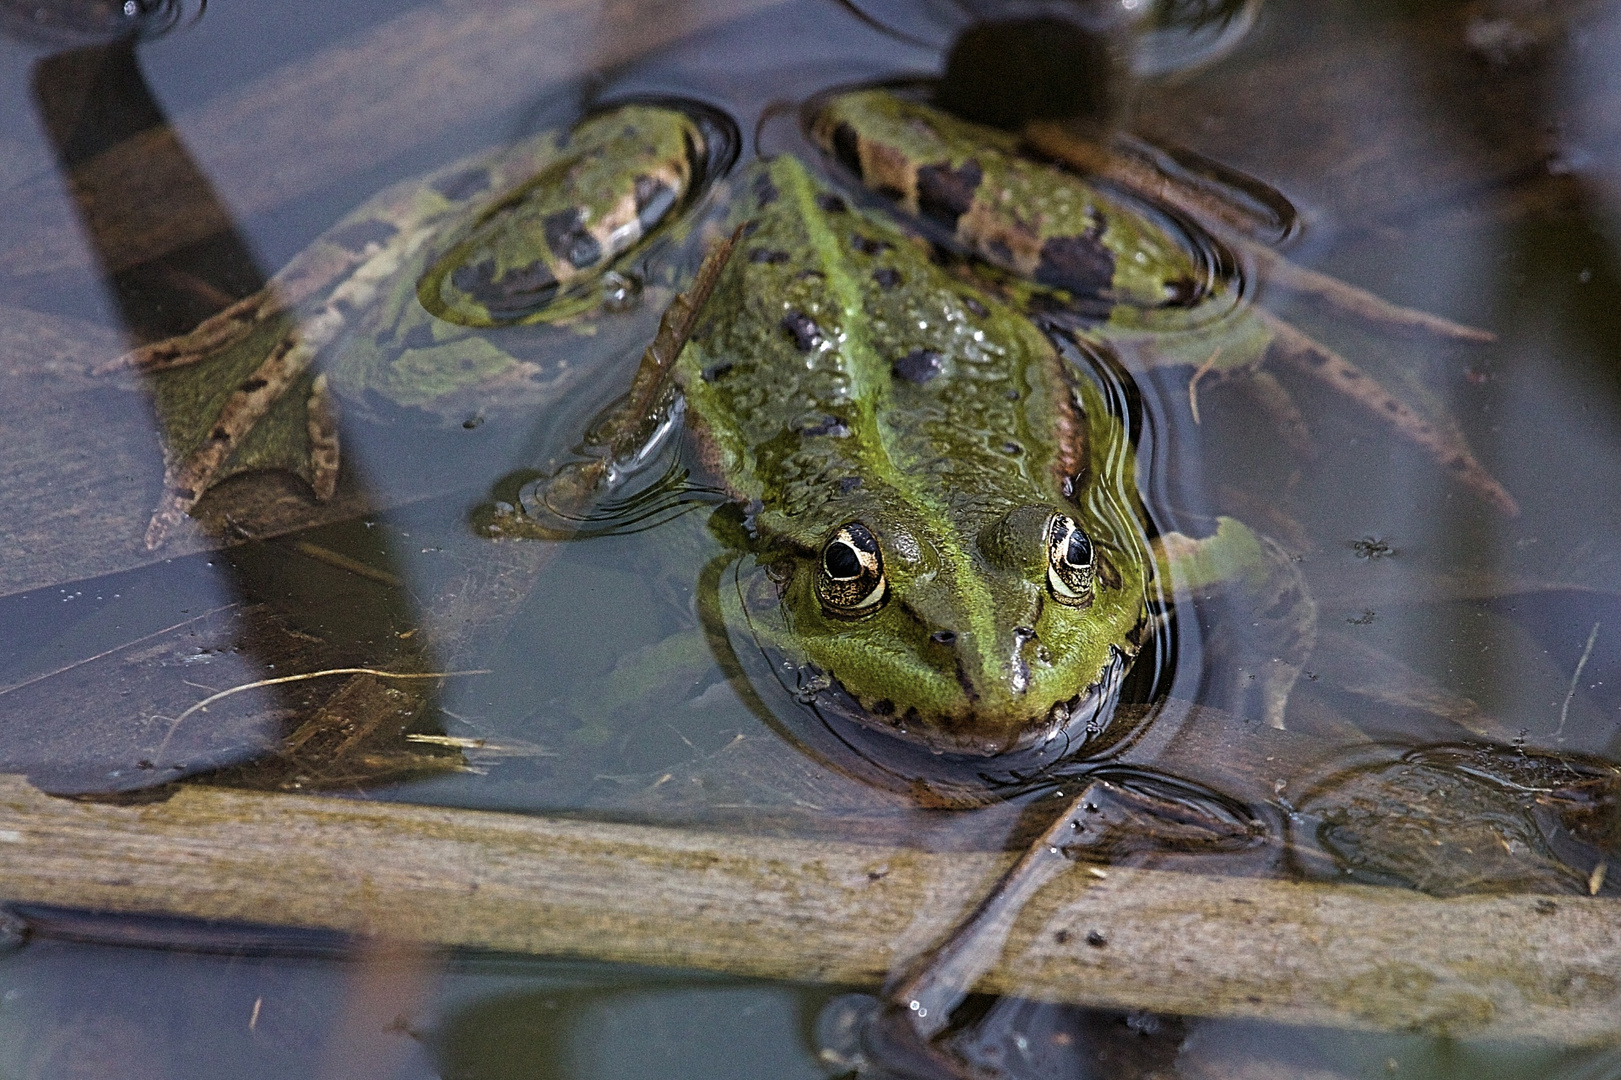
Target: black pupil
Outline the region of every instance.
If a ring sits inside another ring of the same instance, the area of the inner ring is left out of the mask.
[[[861,564],[856,552],[847,542],[838,541],[829,545],[824,555],[824,566],[830,576],[836,579],[849,579],[858,576],[862,569]]]
[[[1069,536],[1065,551],[1065,559],[1070,565],[1079,566],[1085,566],[1090,565],[1092,558],[1092,546],[1088,538],[1080,530],[1075,530]]]

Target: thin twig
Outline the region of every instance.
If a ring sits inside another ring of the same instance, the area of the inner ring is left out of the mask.
[[[493,669],[473,669],[438,672],[402,673],[362,667],[328,669],[249,682],[220,691],[189,707],[173,720],[157,752],[161,756],[178,727],[188,718],[219,700],[253,689],[339,675],[371,675],[375,677],[406,680],[433,679],[488,674]]]
[[[1593,626],[1587,639],[1585,647],[1571,678],[1570,683],[1562,704],[1559,723],[1554,734],[1556,740],[1563,741],[1563,733],[1568,716],[1568,711],[1576,691],[1579,679],[1592,654],[1601,623],[1596,621]]]
[[[233,603],[220,606],[193,617],[141,636],[88,657],[72,661],[57,668],[37,675],[20,682],[0,688],[1,696],[27,687],[124,650],[169,633],[240,605]]]

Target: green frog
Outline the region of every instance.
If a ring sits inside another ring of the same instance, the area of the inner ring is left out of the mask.
[[[703,464],[748,511],[751,545],[776,582],[787,640],[771,643],[829,673],[874,721],[941,748],[991,754],[1023,746],[1061,730],[1084,697],[1104,691],[1136,654],[1147,613],[1151,564],[1129,440],[1095,385],[1067,365],[1042,330],[994,295],[970,289],[931,262],[928,249],[881,219],[860,213],[786,154],[745,173],[738,242],[669,372]]]
[[[623,460],[638,455],[671,409],[679,409],[702,466],[747,513],[745,546],[769,571],[780,617],[754,623],[758,639],[837,683],[867,722],[941,751],[994,756],[1049,741],[1095,713],[1136,658],[1166,574],[1193,588],[1247,576],[1266,596],[1292,652],[1310,644],[1314,611],[1290,561],[1231,518],[1202,541],[1174,534],[1151,540],[1129,434],[1080,356],[1065,356],[1051,337],[998,293],[937,264],[932,246],[874,214],[862,212],[790,155],[746,169],[732,211],[737,233],[708,262],[644,359],[626,403],[598,425],[595,456],[566,468],[492,523],[497,535],[566,535],[581,506]],[[1123,278],[1148,305],[1185,304],[1181,286],[1155,281],[1138,263]],[[1168,253],[1174,242],[1145,220],[1133,226]],[[1292,679],[1299,665],[1282,662],[1272,676]],[[1185,266],[1160,260],[1161,273],[1185,275]]]
[[[1266,718],[1275,725],[1313,639],[1315,611],[1296,568],[1276,547],[1230,518],[1205,539],[1153,534],[1138,496],[1131,440],[1087,369],[1086,356],[1114,351],[1133,361],[1231,369],[1256,366],[1292,331],[1240,304],[1229,273],[1152,206],[1020,153],[1011,136],[965,123],[890,91],[850,91],[817,102],[806,126],[830,161],[902,212],[907,228],[785,154],[717,182],[731,164],[722,125],[698,107],[638,101],[596,111],[566,136],[542,136],[382,192],[329,232],[272,283],[184,337],[140,349],[129,362],[149,372],[217,362],[235,373],[217,417],[171,437],[170,483],[147,539],[154,546],[206,489],[232,470],[279,460],[248,453],[262,417],[286,390],[451,418],[500,399],[533,408],[580,370],[578,346],[609,333],[636,290],[621,268],[655,243],[669,243],[667,287],[715,197],[728,190],[738,239],[726,260],[710,259],[689,295],[678,299],[592,460],[557,474],[537,498],[496,518],[498,533],[556,535],[567,510],[601,494],[655,433],[681,421],[717,486],[744,509],[745,543],[772,574],[782,615],[772,645],[838,682],[871,722],[936,748],[993,755],[1051,738],[1119,683],[1169,592],[1243,580],[1268,615],[1275,662],[1262,667]],[[313,471],[294,437],[279,462],[329,486],[335,463]],[[312,418],[307,449],[336,457],[336,442]]]

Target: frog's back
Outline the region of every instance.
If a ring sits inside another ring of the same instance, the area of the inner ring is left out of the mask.
[[[745,176],[744,236],[676,368],[693,426],[718,476],[745,502],[777,573],[792,634],[785,644],[833,675],[872,716],[943,747],[993,753],[1028,742],[1061,727],[1078,699],[1122,669],[1141,620],[1145,569],[1131,507],[1129,453],[1107,465],[1075,386],[1045,334],[1022,316],[932,264],[927,245],[855,210],[786,155]],[[1084,597],[1051,582],[1049,558],[1072,532]],[[1090,536],[1115,564],[1093,595]],[[1107,446],[1123,442],[1112,428]]]
[[[1084,428],[1067,418],[1061,441],[1031,419],[1031,413],[1071,415],[1053,348],[1029,321],[966,288],[954,288],[920,243],[847,207],[842,197],[821,187],[794,161],[786,157],[753,173],[744,238],[682,365],[686,393],[740,495],[781,513],[785,532],[797,533],[796,521],[858,511],[882,488],[886,498],[922,502],[959,519],[965,529],[1020,502],[1047,499],[1084,461]]]

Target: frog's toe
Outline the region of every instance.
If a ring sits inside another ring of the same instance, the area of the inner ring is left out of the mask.
[[[1237,379],[1237,384],[1255,406],[1270,418],[1279,436],[1292,452],[1302,458],[1316,459],[1318,449],[1305,418],[1288,389],[1271,373],[1260,368],[1242,372]]]
[[[330,500],[335,493],[338,480],[340,463],[340,449],[338,429],[339,409],[336,397],[331,391],[325,373],[314,378],[307,404],[307,431],[310,447],[310,482],[317,500],[323,502]]]
[[[1258,310],[1274,337],[1267,355],[1276,356],[1324,383],[1394,426],[1402,437],[1422,448],[1458,480],[1509,516],[1518,516],[1518,502],[1476,458],[1462,436],[1428,420],[1352,362],[1279,318]]]
[[[1060,848],[1071,859],[1116,862],[1126,855],[1150,851],[1207,852],[1234,851],[1250,847],[1266,838],[1267,826],[1244,805],[1211,789],[1189,782],[1143,771],[1092,779],[1077,801],[1079,811],[1073,815],[1069,840]]]

